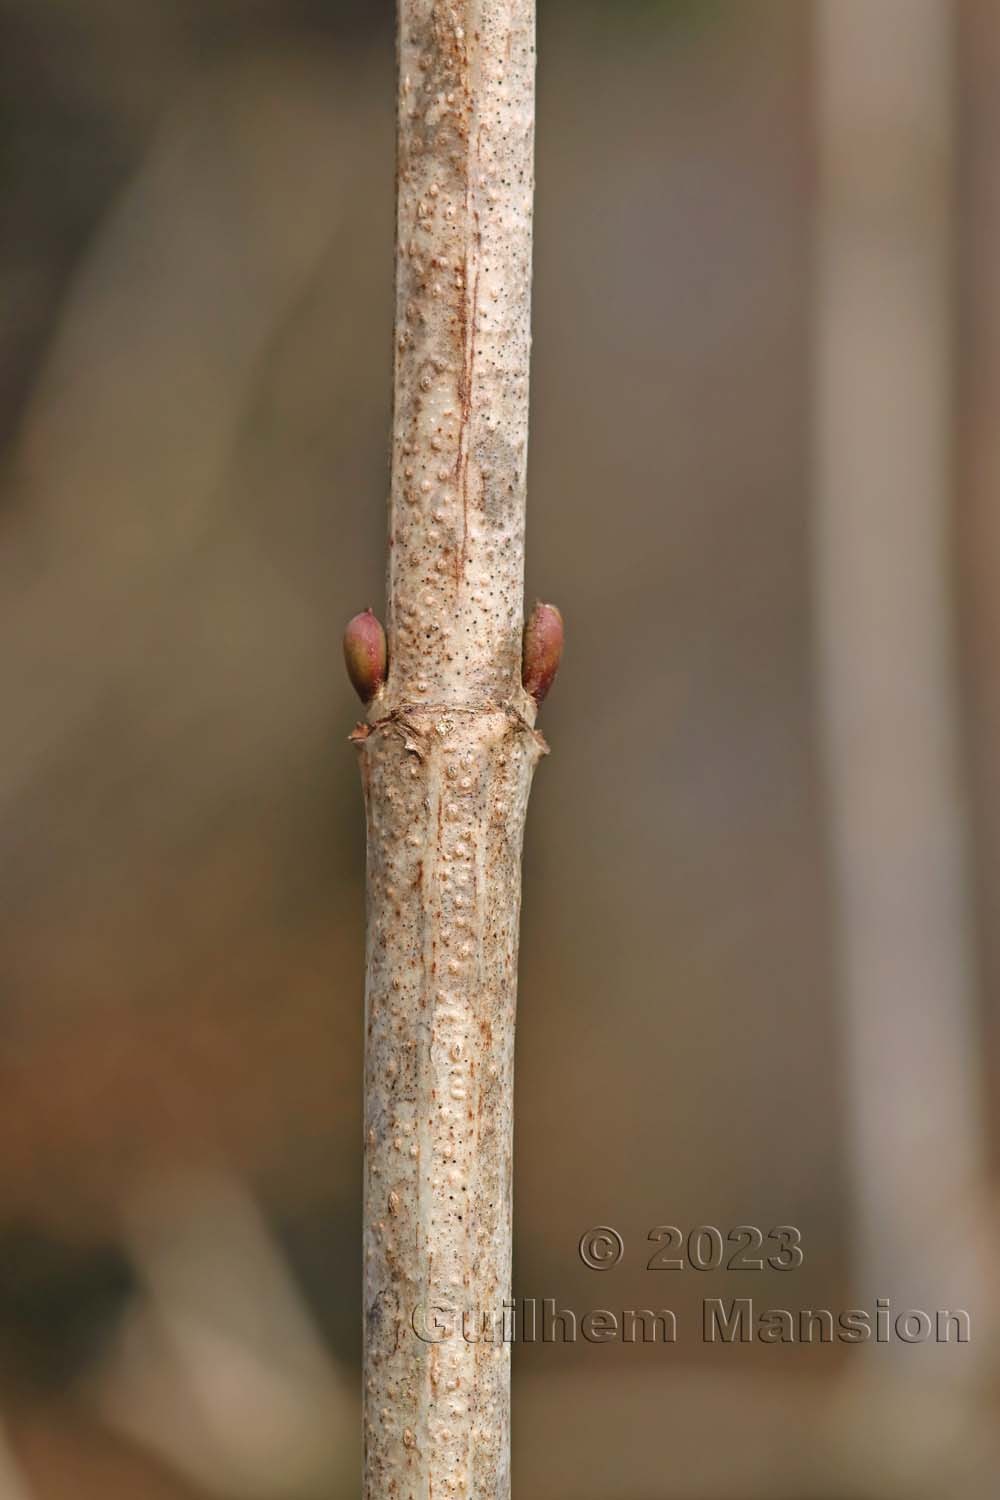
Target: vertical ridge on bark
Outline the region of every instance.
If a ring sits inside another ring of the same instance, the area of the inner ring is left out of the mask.
[[[509,1347],[496,1332],[484,1339],[480,1319],[499,1319],[510,1288],[513,1053],[522,838],[532,772],[545,744],[534,731],[535,705],[521,685],[534,123],[534,0],[398,0],[398,175],[395,384],[388,582],[389,672],[355,737],[361,755],[368,835],[366,997],[364,1297],[365,1496],[370,1500],[501,1500],[509,1494]]]
[[[395,392],[390,516],[389,641],[396,701],[506,700],[517,687],[521,637],[530,319],[534,98],[534,0],[398,0],[399,65]]]

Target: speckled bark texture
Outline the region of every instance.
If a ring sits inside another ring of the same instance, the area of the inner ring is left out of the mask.
[[[522,835],[532,773],[545,744],[534,730],[535,704],[521,686],[530,305],[535,43],[534,0],[400,0],[397,289],[394,416],[388,583],[389,673],[358,732],[368,825],[364,1257],[365,1500],[496,1500],[509,1494],[509,1343],[481,1337],[481,1314],[499,1316],[510,1293],[513,1051]]]

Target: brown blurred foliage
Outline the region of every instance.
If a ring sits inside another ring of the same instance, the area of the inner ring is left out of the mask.
[[[0,772],[0,1325],[11,1285],[10,1414],[13,1445],[37,1496],[200,1494],[202,1482],[119,1434],[95,1394],[135,1297],[134,1202],[194,1170],[241,1182],[258,1204],[337,1370],[357,1361],[363,832],[339,639],[345,618],[381,598],[392,293],[392,50],[390,5],[258,0],[2,0],[0,60],[4,218],[0,331],[0,686],[5,734]],[[796,1298],[836,1307],[846,1275],[827,878],[813,699],[808,571],[809,15],[797,0],[752,0],[679,25],[684,9],[541,7],[536,308],[528,595],[556,599],[567,619],[567,657],[542,722],[555,752],[536,781],[526,856],[517,1111],[517,1292],[592,1305],[596,1280],[575,1259],[578,1236],[593,1223],[617,1224],[630,1250],[612,1296],[622,1308],[669,1296],[642,1272],[650,1226],[795,1222],[810,1248]],[[34,1287],[26,1344],[64,1349],[67,1301],[98,1306],[107,1334],[67,1363],[22,1357],[26,1284]],[[519,1349],[517,1370],[563,1376],[620,1368],[621,1350]],[[551,1493],[552,1432],[526,1419],[521,1494]],[[646,1457],[613,1452],[621,1493],[641,1496]],[[66,1270],[25,1279],[26,1243],[68,1258]],[[668,1292],[681,1317],[705,1291],[689,1279]],[[669,1353],[669,1368],[717,1356],[693,1342]],[[664,1350],[630,1351],[646,1370],[666,1379]]]

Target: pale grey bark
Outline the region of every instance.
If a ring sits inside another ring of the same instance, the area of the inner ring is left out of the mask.
[[[545,746],[533,728],[536,707],[520,685],[529,358],[535,47],[534,0],[400,0],[396,354],[388,583],[389,674],[358,733],[368,825],[364,1253],[365,1496],[369,1500],[503,1497],[509,1493],[509,1345],[480,1339],[480,1316],[499,1316],[510,1287],[512,1073],[522,833],[533,768]],[[436,1318],[452,1330],[441,1342],[425,1337]]]

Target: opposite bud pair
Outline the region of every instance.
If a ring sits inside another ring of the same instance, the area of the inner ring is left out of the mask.
[[[525,689],[539,705],[548,693],[559,669],[564,644],[564,628],[561,613],[554,605],[538,602],[524,628],[522,660],[522,681]],[[383,626],[369,608],[350,620],[344,633],[344,654],[348,675],[363,703],[370,702],[385,680],[388,666],[386,636]]]

